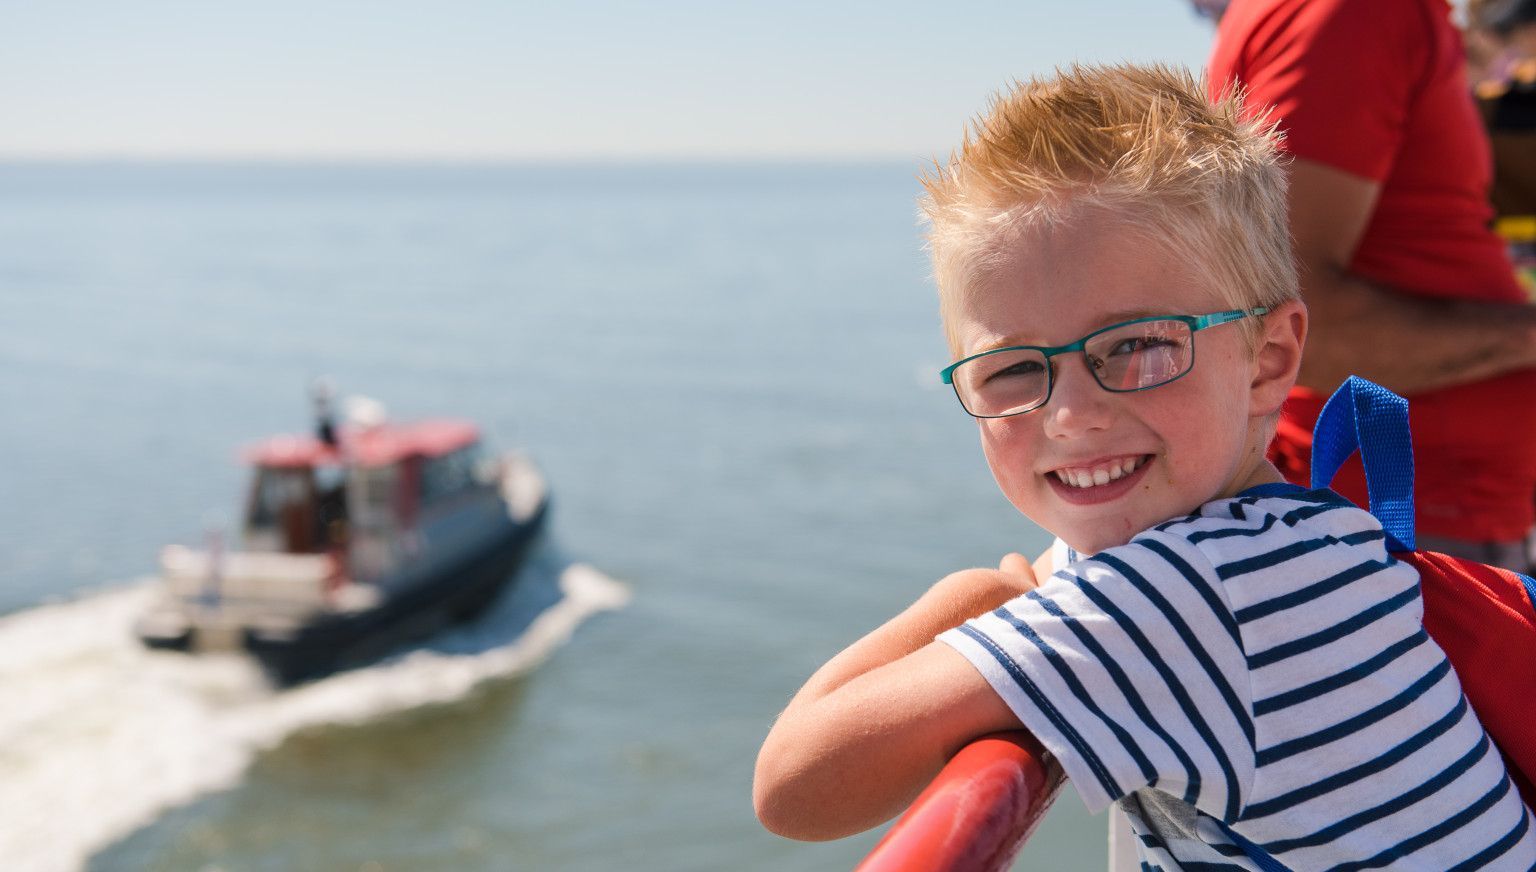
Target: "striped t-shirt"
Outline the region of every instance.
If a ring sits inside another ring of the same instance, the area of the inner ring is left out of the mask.
[[[1132,542],[1065,565],[1037,589],[940,636],[973,663],[1031,732],[1055,755],[1092,812],[1118,800],[1136,832],[1144,869],[1260,868],[1249,858],[1252,844],[1291,869],[1536,869],[1536,830],[1496,751],[1470,709],[1446,657],[1423,630],[1417,573],[1388,555],[1380,523],[1331,492],[1263,486],[1237,498],[1219,500],[1139,535]]]

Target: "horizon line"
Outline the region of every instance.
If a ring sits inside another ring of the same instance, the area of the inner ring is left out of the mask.
[[[830,153],[826,154],[648,154],[626,155],[437,155],[293,154],[289,155],[192,153],[176,155],[113,153],[90,154],[0,153],[0,166],[39,165],[77,166],[138,165],[273,166],[452,166],[475,167],[514,166],[679,166],[683,165],[726,166],[917,164],[934,164],[935,158],[884,152],[873,152],[865,154]]]

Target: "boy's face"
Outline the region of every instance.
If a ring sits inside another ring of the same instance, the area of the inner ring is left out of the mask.
[[[1195,334],[1195,366],[1185,376],[1165,385],[1135,393],[1111,393],[1098,386],[1079,352],[1053,357],[1054,377],[1050,398],[1042,408],[1010,417],[979,420],[983,448],[1000,489],[1021,512],[1083,554],[1128,542],[1138,532],[1275,476],[1264,458],[1267,408],[1256,410],[1250,394],[1257,367],[1236,324],[1208,328]],[[1149,315],[1200,315],[1230,308],[1185,260],[1130,233],[1122,221],[1089,214],[1048,229],[1031,230],[1012,243],[986,276],[975,281],[954,311],[954,327],[964,355],[1009,345],[1063,346],[1102,326]],[[1096,472],[1118,476],[1107,483],[1077,487]]]

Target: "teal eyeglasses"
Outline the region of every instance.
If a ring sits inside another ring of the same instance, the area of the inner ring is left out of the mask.
[[[1048,402],[1054,382],[1052,356],[1081,351],[1090,372],[1101,387],[1110,392],[1135,392],[1165,385],[1187,374],[1194,366],[1194,334],[1200,330],[1268,313],[1266,306],[1194,316],[1177,315],[1144,317],[1103,327],[1067,345],[1053,347],[1013,346],[990,350],[959,360],[940,371],[942,381],[952,386],[964,410],[976,418],[1006,417],[1034,410]]]

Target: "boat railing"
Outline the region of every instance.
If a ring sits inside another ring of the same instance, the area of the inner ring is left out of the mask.
[[[282,603],[299,610],[317,609],[325,605],[329,591],[328,581],[334,573],[334,558],[323,554],[297,554],[254,552],[222,552],[198,550],[172,544],[162,550],[160,560],[162,576],[171,595],[185,599],[198,599],[214,596],[225,602],[254,601]]]
[[[1017,731],[986,736],[971,743],[952,758],[857,868],[857,872],[994,872],[1007,869],[1058,793],[1064,779],[1059,766],[1030,734]]]

